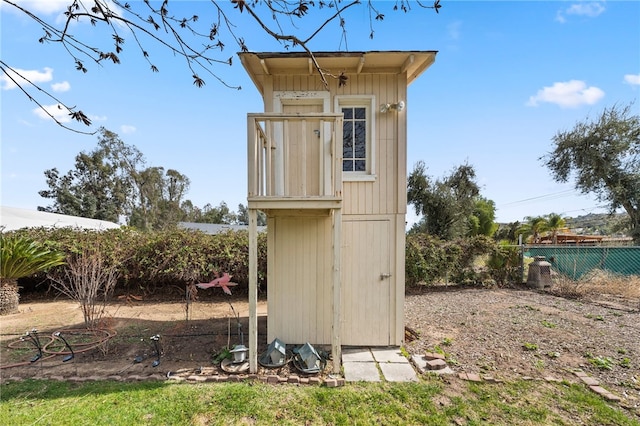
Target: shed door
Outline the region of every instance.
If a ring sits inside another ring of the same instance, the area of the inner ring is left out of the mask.
[[[285,131],[288,135],[289,145],[284,147],[285,165],[289,179],[284,182],[286,194],[296,196],[318,195],[320,191],[319,172],[319,154],[320,150],[319,127],[319,122],[311,123],[304,126],[297,122],[290,123]],[[315,103],[305,103],[283,104],[283,112],[292,114],[317,113],[323,112],[323,106],[320,99]]]
[[[395,325],[391,309],[392,301],[392,278],[390,274],[390,220],[377,220],[353,221],[345,220],[343,224],[342,269],[342,344],[356,346],[372,345],[377,346],[386,346],[390,344],[390,331]]]

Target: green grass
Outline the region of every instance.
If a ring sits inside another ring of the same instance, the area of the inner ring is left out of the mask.
[[[160,382],[123,383],[107,381],[78,383],[36,380],[3,384],[0,397],[0,424],[14,425],[37,424],[61,425],[78,424],[105,425],[167,424],[176,425],[207,424],[346,424],[353,425],[380,424],[397,425],[414,424],[447,425],[454,423],[471,425],[492,424],[544,425],[579,424],[618,425],[638,425],[631,414],[615,405],[611,405],[582,385],[525,381],[499,384],[455,382],[456,387],[429,376],[420,383],[385,383],[351,384],[338,388],[329,388],[322,386],[267,385],[260,382],[216,384],[195,384]]]

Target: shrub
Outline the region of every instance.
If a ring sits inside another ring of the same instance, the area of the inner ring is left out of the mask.
[[[224,234],[210,235],[197,231],[175,229],[156,232],[141,232],[127,227],[102,231],[91,231],[67,228],[52,229],[44,228],[36,228],[14,231],[16,235],[27,236],[37,241],[46,242],[47,246],[58,249],[69,256],[82,254],[86,246],[100,246],[101,263],[108,267],[114,267],[118,280],[115,291],[141,291],[145,293],[167,290],[174,285],[184,289],[187,284],[209,281],[218,273],[227,272],[233,276],[233,281],[239,284],[235,289],[240,292],[246,292],[248,288],[248,233],[244,231],[230,231]],[[260,234],[258,238],[258,284],[263,290],[266,286],[266,235]],[[60,276],[68,273],[68,265],[64,270],[59,270]]]
[[[209,235],[199,231],[176,229],[153,232],[143,232],[124,227],[97,232],[67,228],[51,229],[44,228],[26,229],[13,232],[40,242],[51,248],[64,252],[67,256],[81,254],[87,245],[100,247],[101,264],[113,269],[118,280],[114,290],[124,292],[141,292],[147,294],[177,287],[183,292],[188,284],[211,281],[217,274],[226,272],[233,276],[233,281],[239,285],[233,290],[242,294],[248,292],[248,231],[231,231],[216,235]],[[407,286],[428,285],[440,282],[453,282],[459,284],[486,284],[485,272],[479,259],[490,258],[489,273],[499,283],[509,282],[512,278],[511,272],[517,255],[517,249],[500,246],[484,235],[447,241],[422,233],[410,233],[406,239],[406,282]],[[261,232],[258,236],[258,285],[261,290],[266,289],[267,258],[267,235]]]
[[[92,238],[84,243],[79,252],[68,254],[66,267],[54,272],[48,276],[52,281],[52,287],[80,304],[83,315],[86,328],[94,328],[98,326],[106,305],[115,288],[118,277],[117,263],[108,260],[104,255],[110,251],[103,251],[101,246],[102,238]]]
[[[451,241],[445,241],[423,233],[413,233],[407,234],[406,245],[406,281],[408,286],[423,285],[428,285],[443,281],[448,282],[454,282],[458,284],[484,284],[482,268],[478,266],[478,259],[489,254],[495,249],[496,243],[486,236],[476,236],[469,238],[462,238]]]
[[[405,268],[406,280],[407,285],[412,286],[420,284],[432,284],[441,277],[445,275],[445,259],[447,258],[442,241],[436,237],[421,233],[414,233],[407,235],[405,252],[406,256]]]
[[[184,230],[170,230],[147,235],[148,239],[140,246],[133,263],[136,269],[133,279],[138,284],[153,292],[157,286],[178,285],[209,281],[219,274],[226,272],[233,276],[233,281],[240,285],[235,289],[247,291],[248,287],[248,231],[231,231],[215,235],[209,235],[198,231]],[[259,274],[258,278],[259,284],[264,284],[266,277],[266,235],[260,234],[258,240]]]
[[[518,247],[509,245],[505,242],[494,246],[491,251],[486,263],[489,269],[489,274],[500,287],[511,283],[521,283],[522,279],[520,265],[520,251]]]
[[[63,264],[65,259],[64,254],[58,251],[25,236],[15,235],[6,236],[0,231],[0,316],[18,311],[19,301],[18,279],[39,273]]]

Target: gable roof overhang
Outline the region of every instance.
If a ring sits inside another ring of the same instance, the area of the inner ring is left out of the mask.
[[[314,52],[313,54],[320,68],[333,75],[346,74],[398,74],[407,73],[407,85],[412,82],[434,63],[437,51],[369,51],[367,52]],[[267,76],[274,75],[311,75],[318,72],[309,54],[305,52],[264,52],[260,53],[252,52],[240,52],[239,56],[243,65],[260,93],[264,95],[264,81]]]

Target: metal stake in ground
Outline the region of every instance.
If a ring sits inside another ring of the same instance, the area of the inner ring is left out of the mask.
[[[43,353],[42,348],[37,331],[38,330],[34,328],[30,331],[32,332],[27,332],[26,335],[34,345],[37,348],[38,352],[37,354],[33,356],[30,362],[33,363],[37,361],[42,358]],[[24,338],[21,338],[22,341],[24,341]]]
[[[75,356],[74,352],[71,346],[68,342],[62,335],[60,332],[56,332],[55,334],[54,332],[54,336],[59,338],[64,342],[65,346],[70,352],[70,354],[69,354],[63,358],[62,362],[67,362],[73,359]]]

